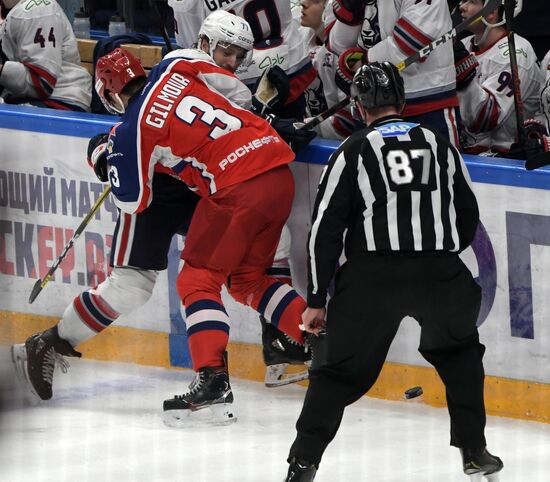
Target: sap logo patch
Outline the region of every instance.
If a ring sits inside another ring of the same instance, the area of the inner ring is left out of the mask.
[[[394,137],[402,135],[406,135],[411,129],[419,125],[419,124],[403,122],[396,123],[392,123],[381,126],[374,128],[384,137]]]

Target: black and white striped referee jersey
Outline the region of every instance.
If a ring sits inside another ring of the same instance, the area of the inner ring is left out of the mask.
[[[479,220],[477,201],[471,187],[471,181],[462,157],[450,143],[429,128],[407,122],[396,115],[380,119],[367,128],[353,134],[333,153],[322,175],[316,199],[308,242],[309,283],[308,290],[308,305],[314,307],[324,306],[327,289],[342,251],[345,232],[345,254],[347,259],[369,252],[416,252],[437,251],[460,252],[472,242]]]

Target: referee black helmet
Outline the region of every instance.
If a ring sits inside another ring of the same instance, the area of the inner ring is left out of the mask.
[[[373,62],[362,66],[355,74],[351,88],[351,97],[354,102],[359,102],[367,109],[371,109],[386,106],[400,106],[405,103],[404,82],[397,68],[389,62]]]

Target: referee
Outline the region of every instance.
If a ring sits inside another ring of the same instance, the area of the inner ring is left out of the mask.
[[[392,64],[374,62],[361,67],[354,77],[351,100],[368,127],[349,137],[331,157],[318,189],[308,243],[308,306],[302,317],[305,331],[315,334],[326,329],[324,360],[314,360],[303,408],[297,423],[297,436],[290,450],[287,482],[312,481],[326,447],[337,433],[345,407],[362,397],[376,381],[401,321],[407,315],[415,318],[421,326],[419,350],[423,357],[435,367],[445,385],[451,424],[451,444],[461,449],[465,474],[498,472],[503,467],[502,461],[487,451],[484,433],[486,418],[483,396],[484,374],[482,359],[485,347],[480,343],[476,323],[481,299],[480,288],[457,254],[472,243],[479,220],[479,211],[464,162],[457,150],[431,129],[404,121],[400,116],[404,103],[404,85],[398,71]],[[347,261],[336,272],[334,297],[330,300],[325,324],[326,293],[344,246]]]

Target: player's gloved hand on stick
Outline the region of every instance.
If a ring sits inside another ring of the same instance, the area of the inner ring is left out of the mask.
[[[365,0],[333,0],[333,11],[336,18],[343,23],[350,25],[358,25],[362,23],[364,19]]]
[[[363,49],[354,47],[346,50],[339,56],[338,63],[336,67],[335,78],[335,82],[338,88],[344,92],[348,96],[349,96],[355,73],[361,65],[364,65],[368,63],[368,51]]]
[[[273,113],[284,106],[290,94],[290,83],[287,75],[281,67],[275,66],[264,71],[257,84],[255,92],[252,99],[253,106],[252,110],[260,115]]]
[[[453,43],[453,48],[456,77],[456,86],[457,90],[462,90],[466,88],[477,75],[477,68],[479,65],[476,56],[469,52],[461,41],[459,40]]]
[[[96,175],[101,182],[108,182],[107,146],[109,134],[98,134],[89,141],[87,153],[87,159],[88,163],[93,169]]]
[[[542,139],[546,136],[548,136],[548,132],[544,123],[536,119],[531,118],[524,121],[524,129],[528,139]]]
[[[315,131],[302,129],[300,128],[303,124],[294,119],[283,119],[271,114],[266,119],[283,139],[291,148],[296,153],[297,153],[314,139],[317,135]]]
[[[530,162],[528,161],[545,153],[550,153],[550,138],[544,135],[539,138],[528,138],[524,144],[516,143],[512,144],[509,152],[506,157],[511,159],[526,160],[526,169],[531,170],[542,166],[536,165],[537,163]]]

